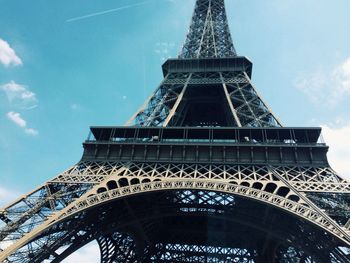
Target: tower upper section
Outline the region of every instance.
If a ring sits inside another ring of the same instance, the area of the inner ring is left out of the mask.
[[[178,58],[217,58],[232,57],[236,56],[236,53],[230,33],[226,13],[224,0],[197,0],[196,3],[189,30],[184,44]]]
[[[252,64],[247,58],[238,56],[236,54],[229,30],[226,14],[224,0],[196,0],[192,21],[183,48],[177,59],[169,59],[163,65],[164,79],[140,110],[130,118],[126,125],[177,127],[275,127],[282,126],[281,124],[256,90],[251,81]]]

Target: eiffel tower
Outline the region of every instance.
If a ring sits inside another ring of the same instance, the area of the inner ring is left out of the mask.
[[[251,82],[252,64],[246,57],[237,55],[230,34],[223,0],[197,0],[188,34],[178,58],[167,60],[162,67],[164,78],[156,90],[124,127],[91,127],[90,137],[83,143],[84,151],[82,158],[77,164],[0,210],[0,262],[59,262],[93,240],[97,240],[101,253],[101,263],[148,262],[246,262],[293,262],[297,263],[316,262],[350,262],[350,234],[349,183],[334,172],[329,165],[326,155],[328,148],[320,139],[321,128],[283,127]]]

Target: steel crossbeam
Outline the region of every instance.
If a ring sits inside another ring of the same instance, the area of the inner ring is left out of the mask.
[[[315,262],[350,262],[350,183],[331,169],[326,158],[327,146],[319,142],[320,128],[283,128],[281,123],[251,82],[252,64],[246,57],[237,56],[227,22],[224,0],[197,0],[187,36],[178,58],[167,60],[162,66],[164,79],[142,107],[130,118],[125,127],[91,127],[92,137],[85,141],[83,157],[77,164],[61,173],[33,191],[0,210],[0,262],[12,263],[59,262],[92,240],[97,240],[101,253],[101,263],[124,262],[210,262],[214,263],[233,262],[249,263],[282,262],[310,263]]]

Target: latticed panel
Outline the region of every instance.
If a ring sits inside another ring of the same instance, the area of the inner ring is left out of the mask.
[[[217,263],[221,262],[234,263],[254,263],[256,259],[256,252],[253,250],[251,251],[247,249],[241,248],[213,247],[215,246],[203,246],[183,244],[156,244],[155,246],[157,251],[156,255],[150,256],[151,262],[170,262],[193,263],[198,262]]]
[[[162,126],[169,115],[169,114],[175,103],[178,99],[181,93],[185,88],[190,77],[190,73],[183,73],[181,74],[168,74],[156,90],[150,97],[136,114],[128,121],[127,125],[152,126]]]
[[[247,182],[273,182],[278,180],[271,171],[272,170],[280,177],[286,180],[291,185],[299,191],[304,192],[326,192],[333,193],[337,192],[350,191],[350,184],[329,167],[319,166],[297,166],[293,165],[273,166],[259,165],[255,164],[249,165],[227,164],[209,164],[169,163],[122,162],[104,161],[83,161],[64,172],[53,178],[49,183],[54,183],[58,185],[69,185],[74,183],[75,187],[87,184],[97,184],[103,181],[111,175],[116,174],[120,177],[135,178],[139,178],[140,182],[144,179],[155,179],[159,178],[172,179],[180,178],[187,179],[213,179],[223,181],[235,181],[236,183]],[[37,196],[40,196],[39,191],[46,193],[44,188],[39,188]],[[32,202],[38,202],[31,194]],[[121,167],[124,170],[120,171]]]
[[[61,173],[54,178],[43,185],[4,208],[0,212],[0,251],[6,248],[45,222],[49,218],[56,213],[60,211],[76,200],[93,187],[94,185],[99,183],[112,174],[117,172],[123,165],[115,162],[114,163],[108,162],[101,163],[95,162],[81,162]],[[39,240],[35,242],[38,246],[45,242]]]
[[[57,183],[48,183],[29,194],[0,211],[0,249],[4,249],[18,240],[42,224],[52,215],[61,210],[82,195],[91,188],[91,184],[86,184],[81,182],[77,184]],[[35,243],[41,244],[40,240]]]
[[[128,235],[124,233],[116,232],[109,235],[100,236],[97,240],[101,251],[101,263],[141,263],[136,256],[136,245],[133,239]]]
[[[231,101],[242,126],[253,127],[280,127],[281,125],[279,121],[258,93],[252,84],[248,76],[245,72],[241,72],[237,77],[237,81],[231,81],[225,83],[228,89],[229,97]]]
[[[178,87],[174,87],[170,88],[166,85],[162,85],[159,89],[157,89],[154,95],[149,102],[146,108],[139,112],[136,118],[136,122],[142,126],[160,126],[164,121],[168,115],[172,105],[174,104],[179,94],[177,90]],[[180,89],[181,92],[181,86]]]
[[[224,0],[198,0],[196,4],[189,30],[179,58],[196,58],[219,57],[232,57],[237,55],[233,44],[228,25],[225,8]]]
[[[328,215],[332,218],[340,225],[344,227],[349,231],[350,225],[350,191],[343,191],[337,194],[326,192],[309,192],[306,194],[308,198],[320,208],[327,212]]]
[[[200,94],[207,99],[212,98],[213,103],[220,103],[227,110],[221,109],[223,115],[227,116],[231,121],[226,120],[227,123],[221,123],[216,125],[231,126],[262,127],[280,127],[281,125],[279,121],[255,89],[246,73],[241,71],[223,72],[218,71],[216,72],[173,73],[168,74],[163,81],[160,86],[141,109],[132,117],[128,123],[143,126],[182,126],[186,118],[187,114],[186,109],[193,107],[192,103],[197,103],[192,96],[193,90],[196,90],[197,96]],[[211,95],[213,92],[219,97],[214,99]],[[208,111],[207,116],[211,115]]]
[[[263,165],[204,164],[148,163],[89,162],[80,163],[54,178],[47,186],[52,192],[50,196],[41,188],[32,195],[28,195],[24,203],[32,201],[32,206],[27,206],[15,204],[6,208],[2,214],[2,219],[5,225],[1,231],[5,241],[14,242],[42,224],[54,214],[72,204],[70,211],[71,215],[96,204],[119,196],[154,191],[159,191],[168,187],[172,189],[189,189],[175,192],[172,199],[174,203],[189,204],[195,201],[198,205],[209,206],[216,205],[229,207],[235,204],[234,198],[229,198],[220,193],[214,194],[199,190],[200,196],[194,195],[192,189],[201,188],[215,191],[232,190],[235,194],[267,202],[284,208],[335,232],[339,231],[329,219],[323,217],[321,211],[317,212],[309,203],[302,200],[280,180],[285,180],[291,185],[298,182],[306,184],[309,182],[328,185],[331,192],[340,192],[338,188],[331,189],[333,183],[349,185],[328,168],[278,166],[274,167]],[[40,251],[49,247],[51,249],[58,248],[63,244],[72,244],[76,240],[89,240],[86,230],[75,233],[68,231],[65,224],[59,224],[43,237],[18,250],[13,256],[13,262],[22,262],[23,257],[38,257]],[[321,201],[336,210],[332,204],[337,202],[331,193],[329,196],[317,196]],[[97,186],[95,195],[90,194],[87,198],[77,202],[78,198],[90,189],[93,185]],[[307,196],[333,217],[329,208],[317,203],[314,192]],[[65,195],[53,190],[53,186],[60,187],[65,190]],[[97,180],[86,183],[86,178],[90,175]],[[346,220],[341,222],[337,220],[339,224],[345,226]],[[338,207],[347,202],[344,198],[345,202],[337,203]],[[78,216],[75,222],[78,226],[80,221]],[[7,229],[16,225],[17,229]],[[70,183],[75,180],[75,184]],[[49,208],[51,202],[53,206]],[[27,216],[24,221],[23,216]]]
[[[14,252],[6,262],[40,262],[44,260],[56,262],[66,254],[73,252],[81,246],[96,237],[101,249],[102,262],[180,262],[255,262],[257,251],[253,249],[198,245],[170,242],[151,244],[144,248],[144,258],[136,257],[137,250],[141,250],[130,236],[120,232],[101,234],[98,229],[94,228],[98,220],[89,225],[84,221],[88,209],[113,201],[120,197],[124,198],[139,194],[159,192],[172,192],[169,198],[173,205],[182,205],[180,211],[186,213],[200,212],[209,214],[215,206],[230,208],[236,205],[236,197],[245,198],[270,205],[291,213],[299,219],[311,222],[319,227],[322,231],[349,243],[350,213],[350,184],[341,178],[328,167],[301,166],[243,165],[238,164],[174,163],[99,162],[89,161],[80,163],[60,174],[42,186],[0,211],[0,252],[10,245],[31,235],[33,231],[43,226],[46,231]],[[227,103],[237,126],[258,127],[275,127],[282,126],[251,83],[250,78],[244,70],[231,69],[233,71],[193,72],[170,72],[142,108],[132,119],[129,124],[144,126],[176,126],[185,115],[179,109],[181,101],[192,99],[186,96],[186,90],[195,87],[207,89],[220,87],[224,92]],[[227,58],[236,56],[227,21],[224,0],[197,0],[189,31],[180,55],[179,59],[214,58]],[[280,247],[276,255],[279,262],[316,262],[302,250],[287,246]],[[337,247],[328,257],[330,262],[350,262],[349,257],[344,248]],[[66,252],[58,256],[58,249],[69,245]],[[104,211],[98,219],[102,219]]]

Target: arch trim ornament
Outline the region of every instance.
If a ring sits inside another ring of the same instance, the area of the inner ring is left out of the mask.
[[[261,202],[274,206],[304,219],[332,234],[337,237],[345,243],[350,245],[350,236],[342,229],[331,219],[326,217],[321,213],[315,210],[312,206],[308,206],[304,204],[293,201],[281,196],[261,190],[245,186],[212,180],[184,179],[180,179],[168,180],[164,181],[156,181],[126,186],[99,193],[96,190],[102,186],[101,184],[93,188],[73,203],[68,206],[64,209],[48,218],[42,225],[35,229],[29,234],[24,236],[5,250],[0,255],[0,261],[2,262],[14,252],[30,242],[51,227],[63,221],[69,217],[73,216],[83,211],[114,200],[140,194],[148,193],[157,191],[174,190],[206,190],[226,193],[252,199]],[[113,179],[110,176],[109,180]]]

